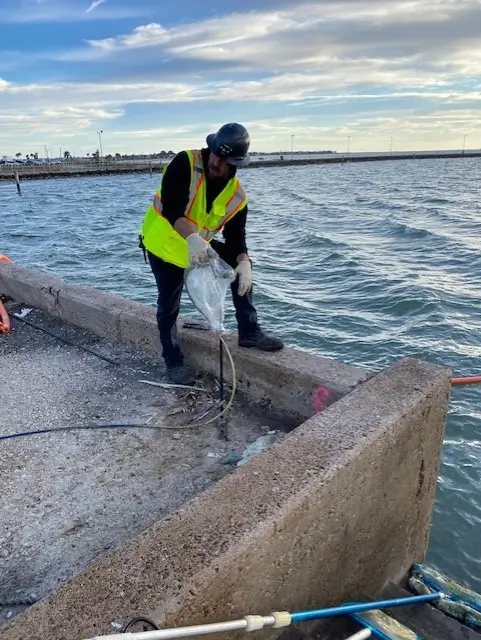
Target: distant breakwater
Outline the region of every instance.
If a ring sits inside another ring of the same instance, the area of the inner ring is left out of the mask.
[[[66,164],[37,166],[33,165],[17,166],[0,165],[0,181],[9,181],[17,177],[21,180],[115,175],[125,173],[160,173],[168,163],[158,161],[152,162],[135,162],[125,164],[115,163],[109,163],[94,165],[70,163]],[[247,168],[294,166],[298,166],[314,164],[327,164],[382,161],[454,158],[466,158],[481,157],[481,151],[438,151],[434,152],[358,153],[333,154],[318,156],[305,154],[296,157],[296,154],[285,153],[272,157],[253,158]]]

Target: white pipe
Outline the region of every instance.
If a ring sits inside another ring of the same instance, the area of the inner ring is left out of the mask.
[[[365,640],[371,637],[372,633],[370,629],[363,629],[355,634],[346,639],[347,640]]]
[[[250,631],[259,630],[266,626],[274,626],[276,623],[276,617],[272,615],[270,616],[247,616],[243,619],[231,621],[159,630],[99,636],[89,639],[92,640],[166,640],[228,631],[243,630]]]

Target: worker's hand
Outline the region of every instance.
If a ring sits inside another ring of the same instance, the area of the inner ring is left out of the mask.
[[[210,246],[198,233],[192,233],[186,239],[188,244],[189,262],[191,266],[196,266],[208,263],[216,254],[214,250]]]
[[[253,277],[251,265],[250,260],[242,260],[235,269],[235,273],[238,277],[239,281],[238,288],[238,294],[241,296],[245,295],[251,288],[253,281]]]

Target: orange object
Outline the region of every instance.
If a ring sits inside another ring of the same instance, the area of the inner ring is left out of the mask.
[[[8,263],[12,263],[12,260],[11,260],[6,256],[4,254],[0,254],[0,262],[8,264]]]
[[[451,384],[453,385],[472,384],[477,383],[481,383],[481,376],[471,376],[469,377],[456,377],[451,379]]]
[[[0,300],[0,334],[2,333],[6,333],[10,332],[11,325],[10,324],[10,319],[9,317],[6,309],[2,302]]]

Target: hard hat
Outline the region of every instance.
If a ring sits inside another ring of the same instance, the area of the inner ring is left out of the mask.
[[[223,159],[227,164],[235,166],[245,166],[249,163],[250,159],[248,152],[250,144],[250,137],[245,127],[237,123],[229,123],[224,125],[215,133],[209,134],[206,139],[209,150],[219,157]]]

